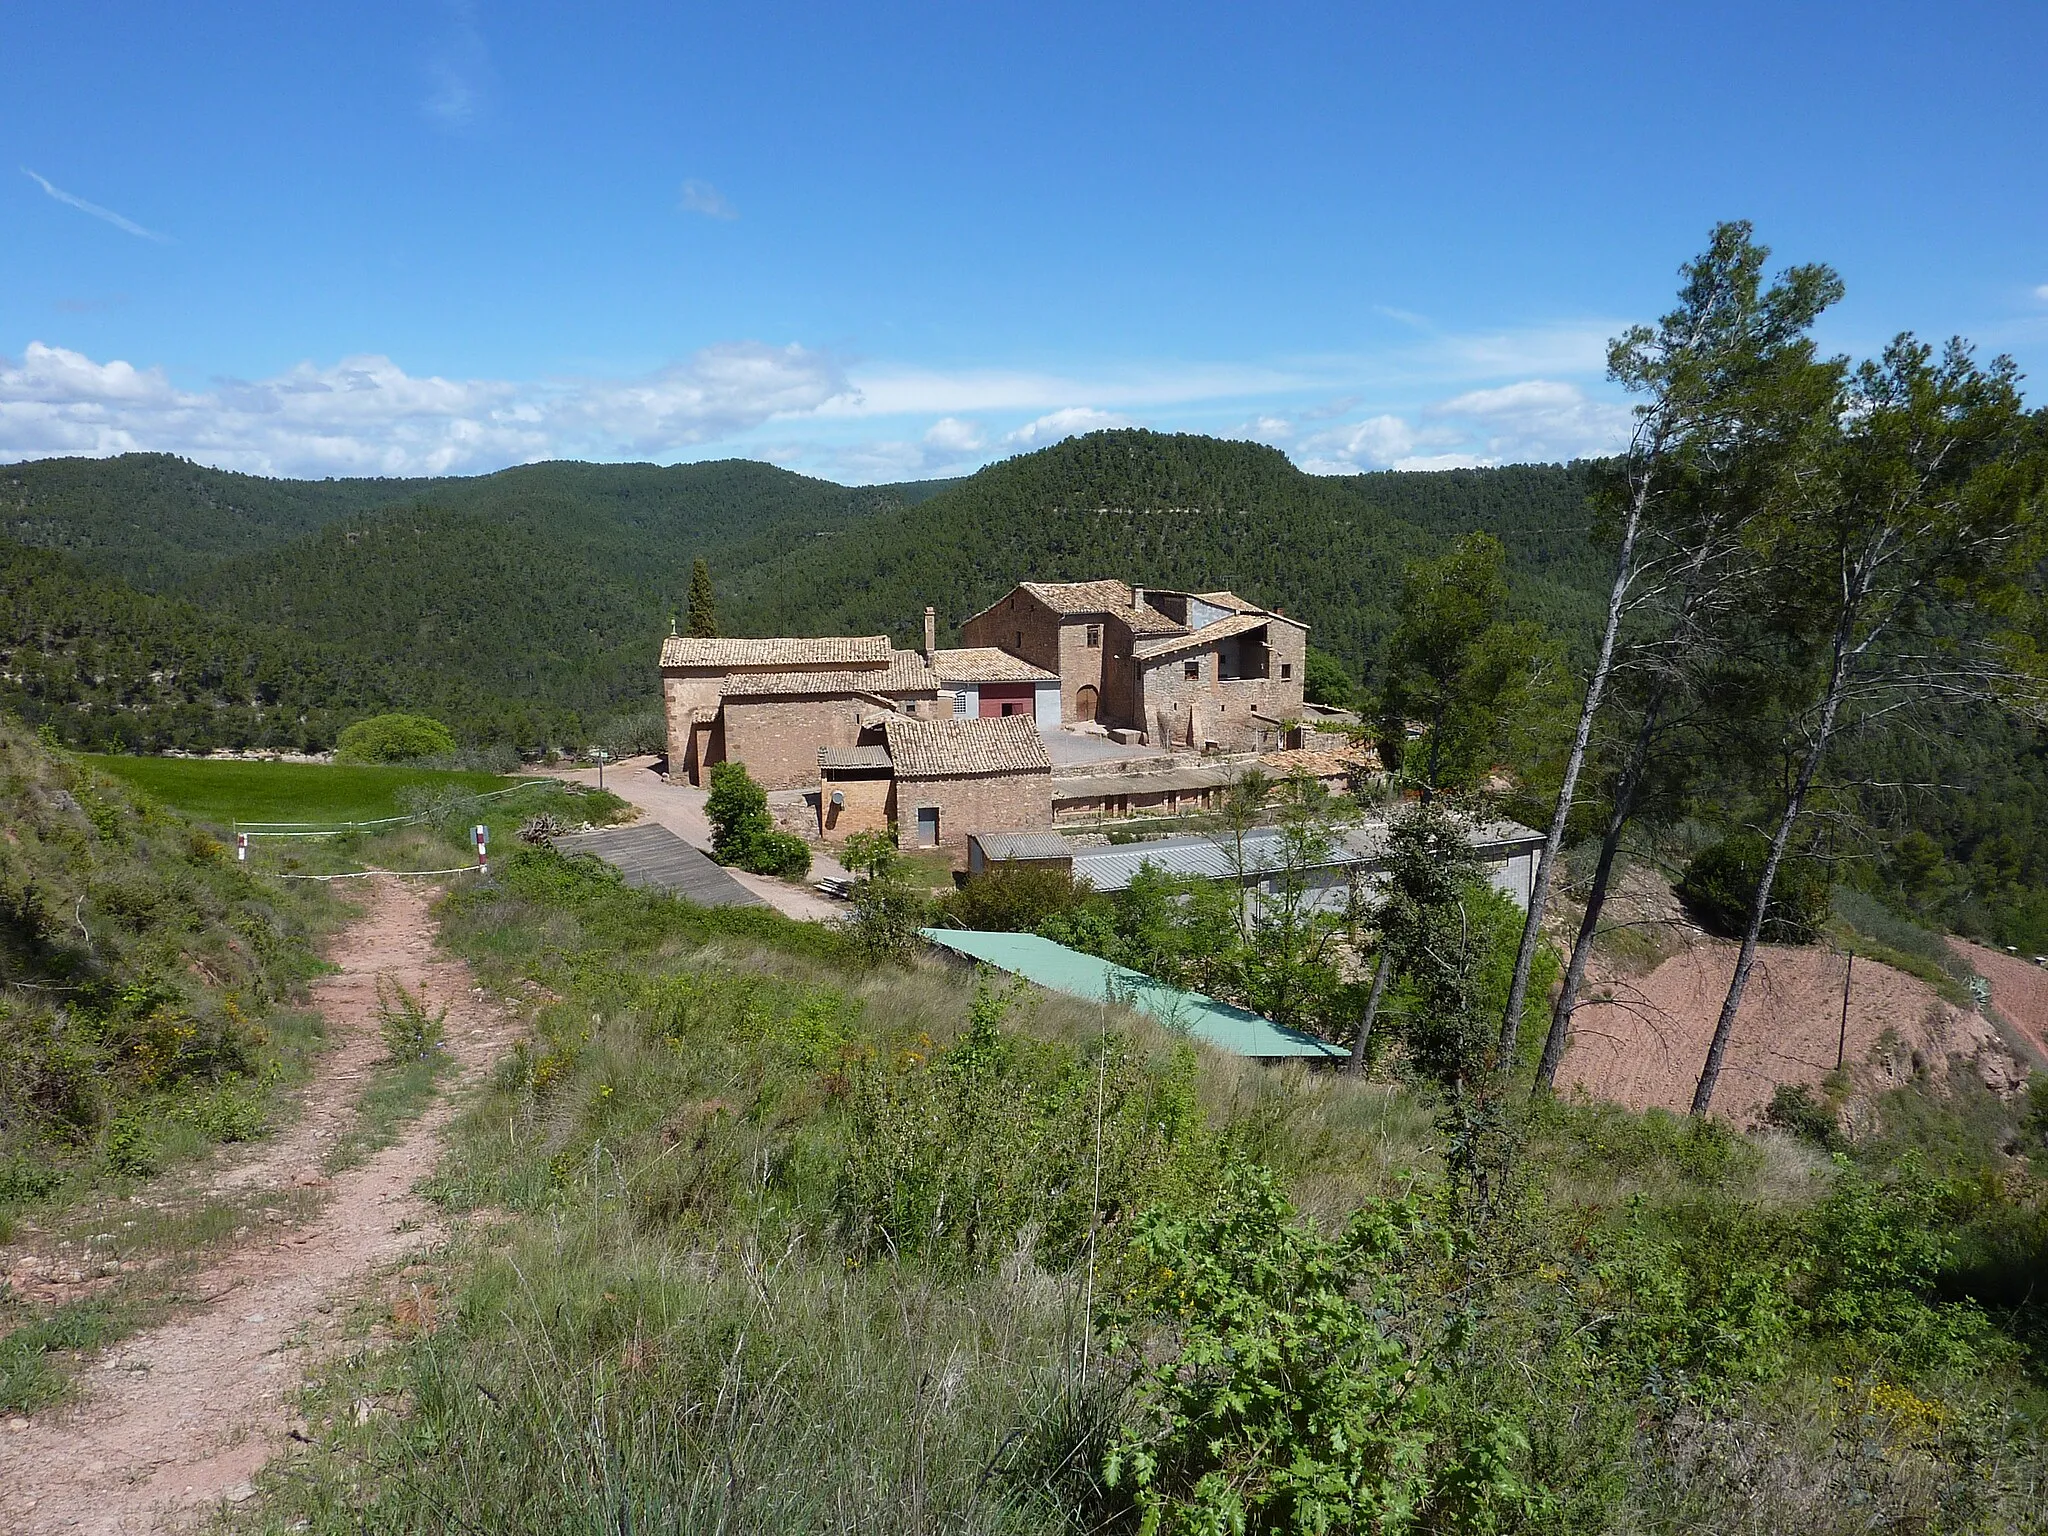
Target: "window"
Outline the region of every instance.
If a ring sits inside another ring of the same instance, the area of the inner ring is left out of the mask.
[[[1015,631],[1015,647],[1021,652],[1023,636],[1021,631]]]
[[[938,843],[940,809],[936,807],[918,807],[916,814],[916,842],[919,847],[936,847]]]
[[[1201,661],[1197,658],[1184,661],[1184,677],[1191,680],[1199,679],[1201,675]]]
[[[1085,630],[1085,643],[1088,648],[1100,648],[1102,637],[1102,627],[1098,624],[1088,624]]]
[[[1282,680],[1286,680],[1291,679],[1292,671],[1291,663],[1285,662],[1280,663],[1280,676]]]

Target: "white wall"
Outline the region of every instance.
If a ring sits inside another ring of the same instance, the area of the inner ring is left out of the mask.
[[[1057,729],[1061,723],[1061,686],[1056,680],[1037,683],[1035,690],[1035,722],[1042,732]]]

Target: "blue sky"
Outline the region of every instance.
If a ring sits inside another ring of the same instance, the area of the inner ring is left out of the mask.
[[[1831,348],[1867,353],[1898,330],[1965,335],[2039,376],[2048,364],[2048,5],[1388,5],[662,6],[66,4],[17,0],[1,9],[0,182],[0,459],[159,448],[235,469],[296,474],[471,472],[544,457],[675,460],[748,455],[849,482],[943,475],[1111,421],[1264,439],[1316,471],[1568,458],[1616,443],[1627,404],[1602,378],[1605,337],[1662,309],[1715,219],[1748,217],[1783,261],[1829,260],[1850,288],[1822,335]]]

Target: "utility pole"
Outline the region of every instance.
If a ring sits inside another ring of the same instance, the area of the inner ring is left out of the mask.
[[[1846,1030],[1855,953],[1852,947],[1848,952],[1848,959],[1842,1003],[1836,1070],[1840,1071],[1845,1064],[1846,1042]]]

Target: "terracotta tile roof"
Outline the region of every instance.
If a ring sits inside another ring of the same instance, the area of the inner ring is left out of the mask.
[[[811,666],[888,666],[894,652],[887,635],[857,637],[705,638],[670,636],[663,641],[659,665],[665,667]]]
[[[1084,582],[1060,583],[1025,582],[1018,584],[1056,613],[1076,616],[1099,613],[1118,618],[1139,635],[1163,635],[1183,632],[1184,626],[1149,607],[1138,609],[1133,607],[1131,586],[1118,580],[1103,579]]]
[[[1034,722],[1026,715],[1004,717],[925,721],[893,717],[883,723],[897,778],[922,778],[1008,772],[1050,772],[1050,759]]]
[[[1055,682],[1057,674],[1035,666],[996,647],[941,649],[935,653],[934,670],[941,680],[949,682],[1018,681]]]
[[[785,695],[810,697],[844,694],[898,695],[913,693],[937,693],[939,679],[916,652],[894,652],[890,666],[860,671],[765,673],[734,673],[721,680],[720,693],[725,697]]]
[[[1239,614],[1191,632],[1142,643],[1135,647],[1135,656],[1142,661],[1175,654],[1185,650],[1201,648],[1213,642],[1262,627],[1270,621],[1263,611]]]

